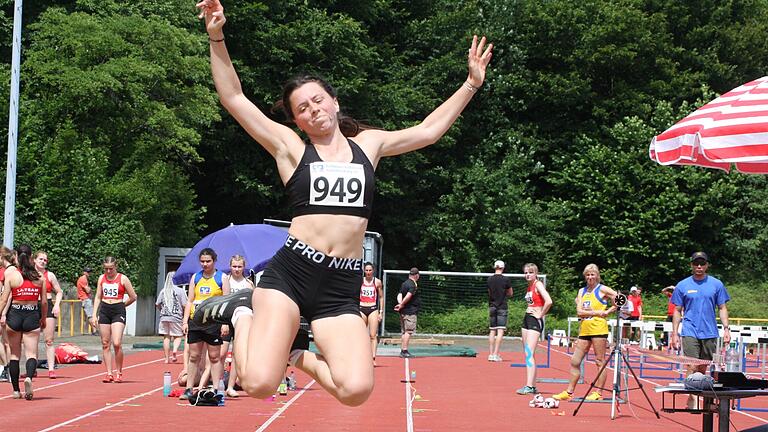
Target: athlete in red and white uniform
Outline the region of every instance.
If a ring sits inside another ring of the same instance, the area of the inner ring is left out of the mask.
[[[104,273],[99,277],[94,302],[94,311],[90,322],[94,328],[98,325],[101,338],[106,375],[102,381],[105,383],[114,382],[118,383],[122,382],[122,370],[123,362],[122,339],[126,321],[126,307],[133,303],[137,300],[137,296],[128,277],[117,272],[117,263],[115,257],[107,256],[103,262]],[[110,345],[114,348],[114,356],[115,370],[112,369],[113,361]],[[128,299],[123,301],[127,293]]]
[[[37,355],[40,330],[46,326],[47,301],[45,302],[45,281],[35,267],[32,258],[32,251],[30,246],[22,244],[16,248],[19,266],[18,270],[11,267],[6,268],[3,294],[0,298],[0,325],[7,324],[7,332],[10,348],[9,374],[13,388],[13,397],[19,399],[21,395],[19,386],[21,346],[23,341],[26,359],[25,398],[30,401],[33,397],[32,381],[37,365]]]
[[[525,296],[527,306],[521,330],[524,346],[526,366],[526,385],[517,391],[518,394],[534,394],[538,392],[535,386],[536,380],[536,373],[535,352],[537,344],[544,327],[544,318],[548,311],[552,305],[552,301],[543,282],[538,279],[538,268],[536,264],[528,263],[523,266],[523,273],[528,284]]]
[[[54,336],[58,317],[60,313],[60,306],[63,296],[63,292],[55,274],[47,270],[48,261],[48,254],[44,251],[36,251],[34,261],[36,269],[41,273],[46,282],[47,289],[45,294],[47,299],[48,311],[46,317],[46,325],[44,330],[44,334],[46,346],[46,354],[48,370],[48,375],[50,379],[55,379],[56,375],[54,370],[55,364],[55,355]]]
[[[384,308],[383,286],[381,280],[374,276],[374,267],[372,263],[368,262],[364,264],[364,276],[361,287],[360,294],[360,308],[361,314],[368,328],[371,341],[372,354],[374,365],[376,356],[378,328],[382,318],[381,312]]]

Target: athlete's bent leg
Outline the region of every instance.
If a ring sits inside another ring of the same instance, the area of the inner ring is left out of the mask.
[[[299,308],[287,295],[277,290],[256,288],[252,295],[252,316],[244,315],[235,320],[235,337],[233,353],[241,386],[251,397],[265,398],[272,395],[283,379],[291,345],[299,328]]]
[[[346,314],[338,316],[319,319],[312,322],[312,328],[315,342],[323,356],[307,352],[297,361],[297,366],[317,380],[317,382],[343,404],[350,406],[358,406],[365,402],[371,394],[374,384],[373,364],[370,360],[370,346],[365,325],[358,315]]]

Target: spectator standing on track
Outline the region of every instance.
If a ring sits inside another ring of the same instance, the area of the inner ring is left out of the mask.
[[[416,329],[417,321],[417,316],[421,305],[421,301],[418,289],[418,281],[420,277],[418,268],[414,267],[410,269],[408,278],[401,286],[398,296],[398,304],[394,306],[394,310],[400,313],[401,333],[401,348],[400,357],[408,358],[413,356],[408,350],[410,338]]]
[[[642,321],[643,317],[642,308],[643,303],[641,295],[641,288],[637,286],[632,286],[630,289],[630,295],[628,296],[628,300],[633,303],[633,308],[630,314],[629,321]],[[641,332],[641,327],[632,327],[630,339],[637,342],[640,342]]]
[[[616,305],[609,306],[609,301],[613,303],[617,292],[602,284],[598,265],[590,264],[585,267],[583,274],[587,285],[580,289],[576,298],[576,307],[577,315],[580,319],[579,334],[575,349],[570,362],[570,379],[566,390],[552,397],[558,400],[571,400],[576,385],[581,375],[580,367],[591,346],[594,351],[597,370],[601,369],[604,362],[609,333],[606,317],[616,310]],[[607,375],[604,369],[596,381],[596,389],[586,396],[585,400],[602,400],[602,396],[599,390],[603,388]]]
[[[190,278],[188,297],[183,319],[182,327],[187,336],[187,343],[189,347],[189,362],[187,366],[188,373],[186,390],[179,399],[187,400],[191,397],[193,384],[197,380],[198,364],[207,350],[207,360],[210,364],[210,374],[213,385],[218,385],[219,380],[223,378],[223,364],[220,360],[221,356],[220,347],[223,343],[222,336],[229,335],[229,326],[216,323],[201,324],[190,319],[194,314],[196,307],[209,298],[230,294],[229,278],[214,267],[218,256],[212,248],[203,248],[198,255],[201,269]],[[205,372],[200,382],[200,388],[206,387],[207,382]]]
[[[672,300],[672,295],[676,286],[672,285],[666,287],[662,289],[662,293],[666,296],[668,300],[667,307],[667,314],[666,321],[670,323],[674,321],[674,314],[676,307]],[[662,339],[662,345],[668,347],[670,340],[670,332],[663,332]]]
[[[101,338],[103,358],[107,373],[101,382],[108,383],[121,383],[123,379],[123,362],[124,354],[122,348],[122,340],[126,322],[126,307],[138,300],[129,277],[117,272],[117,260],[111,256],[106,256],[103,262],[104,273],[99,278],[97,282],[96,293],[94,301],[94,315],[91,322],[94,327],[98,325]],[[110,348],[114,348],[114,356],[113,356]],[[127,301],[124,296],[128,295]]]
[[[0,371],[0,382],[8,381],[8,364],[10,357],[10,347],[5,323],[0,323],[0,366],[2,367],[2,371]],[[5,274],[6,270],[16,270],[16,256],[15,251],[5,246],[0,246],[0,294],[1,296],[4,289]]]
[[[157,309],[160,313],[158,333],[163,336],[164,363],[177,362],[177,354],[183,335],[182,324],[184,309],[188,300],[187,294],[183,289],[172,282],[172,273],[168,273],[163,289],[159,294],[155,304]]]
[[[38,347],[41,329],[45,329],[48,304],[45,299],[46,285],[46,280],[36,268],[33,259],[32,250],[29,245],[23,244],[16,248],[19,269],[7,268],[5,274],[4,289],[0,302],[0,325],[7,324],[7,333],[11,351],[9,365],[9,373],[13,390],[13,399],[21,398],[19,383],[21,350],[23,345],[26,358],[25,399],[32,400],[33,396],[32,379],[35,373],[37,365]]]
[[[96,328],[91,327],[91,320],[93,316],[93,303],[90,297],[91,293],[91,289],[89,283],[89,278],[92,272],[91,267],[85,267],[81,276],[76,280],[76,286],[78,299],[80,300],[82,309],[87,318],[88,325],[91,329],[92,336],[97,334]]]
[[[494,264],[494,275],[488,277],[486,283],[489,299],[489,350],[488,361],[497,362],[502,361],[499,351],[507,325],[508,317],[508,309],[507,298],[512,297],[513,291],[510,280],[502,274],[505,267],[504,261],[498,260]]]
[[[524,276],[528,284],[525,296],[527,306],[522,325],[521,332],[525,353],[526,375],[526,385],[515,392],[521,395],[539,393],[535,387],[537,367],[535,360],[535,352],[545,325],[544,319],[552,305],[552,300],[543,282],[538,279],[538,266],[533,263],[526,263],[523,268]]]
[[[36,251],[34,260],[36,269],[38,270],[46,281],[47,290],[46,291],[47,306],[46,325],[44,329],[48,375],[49,379],[56,379],[55,369],[55,354],[54,337],[57,325],[57,321],[60,314],[60,307],[63,296],[63,291],[56,276],[53,272],[47,270],[48,261],[48,254],[44,251]]]
[[[372,357],[374,365],[376,367],[376,357],[378,337],[378,330],[382,317],[384,305],[383,290],[382,281],[374,276],[374,265],[370,262],[364,263],[364,275],[360,291],[360,309],[363,319],[366,323],[371,341]]]
[[[677,284],[672,295],[672,301],[676,306],[673,319],[673,329],[671,341],[672,348],[678,350],[682,344],[683,354],[688,357],[712,361],[719,335],[716,321],[715,310],[717,310],[723,327],[723,338],[724,346],[728,345],[731,340],[728,311],[726,304],[730,299],[727,289],[721,281],[707,274],[709,267],[708,255],[704,252],[699,251],[692,254],[690,259],[692,275]],[[697,366],[686,365],[688,376],[697,370],[705,374],[707,364]],[[688,402],[690,408],[694,408],[696,399],[690,395]],[[680,334],[678,332],[681,321],[683,325]],[[684,309],[685,315],[680,317]]]
[[[230,258],[230,273],[229,278],[230,292],[235,293],[242,290],[251,290],[255,289],[254,283],[243,274],[246,267],[246,259],[238,254]],[[227,382],[226,397],[239,397],[238,393],[234,388],[237,381],[237,368],[234,356],[232,357],[229,370],[229,376]],[[222,358],[226,359],[228,355],[228,350],[222,350]],[[230,344],[234,344],[234,339],[232,336]],[[230,333],[233,330],[230,326]],[[234,346],[231,348],[234,350]]]

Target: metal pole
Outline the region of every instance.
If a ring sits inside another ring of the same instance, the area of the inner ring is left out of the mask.
[[[19,93],[20,67],[22,15],[22,0],[15,0],[14,7],[14,16],[12,50],[11,74],[9,112],[9,126],[6,183],[4,219],[4,245],[13,248],[14,238],[15,212],[16,166],[18,127]]]

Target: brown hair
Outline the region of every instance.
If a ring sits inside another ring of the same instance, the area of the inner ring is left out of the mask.
[[[14,251],[3,245],[4,246],[0,246],[0,258],[6,261],[10,265],[14,265],[16,256]]]
[[[273,112],[282,110],[288,120],[293,122],[295,117],[290,104],[290,97],[295,90],[305,84],[313,82],[321,86],[332,98],[337,99],[337,92],[328,82],[318,76],[307,74],[303,74],[295,76],[287,81],[283,87],[281,100],[276,103],[272,109]],[[374,128],[369,125],[361,123],[339,111],[337,117],[339,128],[345,137],[353,137],[359,134],[362,130]]]

